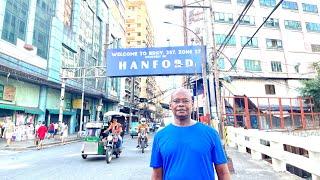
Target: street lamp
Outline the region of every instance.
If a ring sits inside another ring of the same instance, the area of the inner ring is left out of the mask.
[[[209,105],[208,87],[207,76],[207,71],[206,67],[207,63],[206,58],[205,49],[203,41],[203,38],[198,36],[195,32],[187,27],[176,24],[174,24],[170,22],[164,22],[162,23],[173,25],[186,29],[192,33],[197,37],[201,44],[202,60],[202,71],[203,81],[204,91],[205,107],[205,111],[204,115],[210,114],[209,115],[210,118],[211,116]],[[211,120],[210,119],[209,124],[211,124]]]

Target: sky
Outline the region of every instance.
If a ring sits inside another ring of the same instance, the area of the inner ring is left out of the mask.
[[[165,5],[170,4],[181,5],[181,0],[146,0],[149,15],[154,29],[155,39],[155,47],[179,46],[182,46],[184,43],[183,32],[183,28],[176,26],[163,23],[164,22],[170,22],[174,24],[181,25],[183,24],[182,17],[182,10],[175,10],[173,11],[165,8]],[[180,87],[182,82],[181,76],[159,76],[155,79],[161,86],[160,88],[163,90],[170,89],[174,86],[175,87]],[[169,102],[171,91],[170,91],[165,94],[165,98],[164,102]]]
[[[151,19],[152,24],[154,28],[155,38],[155,46],[159,47],[170,46],[176,46],[183,45],[183,28],[176,26],[163,23],[165,21],[180,25],[182,25],[182,10],[170,10],[165,8],[165,4],[170,4],[181,5],[181,0],[146,0],[149,15]],[[171,40],[168,43],[167,39]]]

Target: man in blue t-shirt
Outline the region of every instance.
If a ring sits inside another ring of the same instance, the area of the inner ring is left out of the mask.
[[[170,109],[172,110],[174,117],[174,122],[158,132],[154,138],[150,165],[153,169],[152,180],[200,180],[210,180],[214,179],[214,165],[219,179],[230,179],[230,175],[227,164],[227,160],[218,134],[216,130],[201,123],[191,120],[192,101],[190,92],[186,89],[182,88],[175,91],[171,96]]]

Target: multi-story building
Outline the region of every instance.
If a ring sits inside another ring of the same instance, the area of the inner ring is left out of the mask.
[[[60,98],[61,76],[66,77],[66,92],[64,98],[63,120],[68,124],[70,133],[78,131],[81,124],[91,120],[101,120],[103,112],[112,109],[116,109],[119,101],[120,83],[119,79],[94,78],[97,72],[92,67],[105,65],[105,55],[107,47],[120,47],[124,36],[124,6],[122,1],[111,1],[75,0],[58,1],[44,0],[23,0],[19,1],[9,0],[3,0],[0,7],[0,32],[1,36],[0,43],[0,124],[6,120],[13,121],[17,127],[26,124],[34,126],[37,122],[44,121],[48,124],[52,122],[58,122]],[[83,123],[80,123],[80,117],[82,87],[84,87],[83,116]],[[97,108],[103,103],[102,111],[98,114]],[[66,67],[70,70],[65,71]]]
[[[154,44],[154,39],[153,29],[147,9],[146,4],[144,0],[126,0],[126,47],[131,48],[135,48],[152,47]],[[151,81],[148,79],[154,79],[151,77],[144,78],[136,77],[125,77],[127,78],[122,78],[121,83],[123,87],[121,95],[123,102],[122,101],[123,106],[122,111],[128,113],[129,113],[132,106],[135,113],[138,114],[139,108],[137,105],[140,103],[140,98],[147,98],[141,94],[145,94],[146,90],[145,88],[149,87]],[[144,85],[141,84],[143,81]],[[131,82],[134,81],[134,83]]]
[[[234,95],[242,95],[260,97],[295,97],[299,96],[298,88],[301,87],[301,80],[313,78],[315,73],[312,67],[313,62],[319,61],[320,57],[320,23],[318,7],[320,6],[319,1],[313,0],[308,0],[304,1],[296,0],[284,1],[275,11],[263,26],[242,51],[242,48],[274,8],[279,1],[277,0],[255,0],[249,10],[240,22],[238,27],[222,51],[217,61],[219,70],[219,76],[224,86]],[[236,21],[249,0],[214,0],[213,5],[214,20],[212,20],[214,28],[214,38],[205,38],[208,49],[215,41],[217,51],[223,44],[225,37]],[[188,9],[188,26],[201,36],[207,37],[211,37],[211,32],[206,31],[210,25],[206,29],[200,28],[208,26],[202,24],[204,21],[210,24],[209,9]],[[199,41],[192,33],[188,32],[189,41],[192,39]],[[212,63],[209,67],[209,75],[213,73]],[[241,54],[237,60],[237,57],[241,51]],[[188,0],[187,4],[193,2]],[[228,82],[223,80],[228,79]]]

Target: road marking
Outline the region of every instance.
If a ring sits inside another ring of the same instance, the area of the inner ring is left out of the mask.
[[[17,169],[24,168],[30,165],[26,164],[27,163],[20,163],[18,164],[10,164],[0,165],[0,169],[8,170],[13,169]]]

